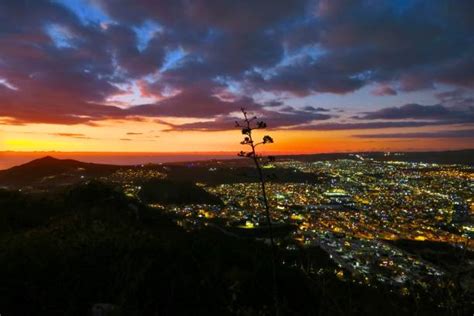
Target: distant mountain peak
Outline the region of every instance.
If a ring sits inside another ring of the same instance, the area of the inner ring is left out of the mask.
[[[105,165],[82,162],[70,159],[59,159],[48,155],[21,165],[13,167],[9,169],[0,171],[0,186],[13,187],[19,187],[39,185],[42,186],[50,186],[68,184],[79,182],[86,176],[89,178],[99,177],[108,175],[120,168],[119,166]]]
[[[58,159],[48,155],[49,156],[47,156],[33,160],[25,164],[25,165],[29,165],[33,164],[33,165],[37,164],[48,163],[52,163],[62,161],[61,159]]]
[[[55,161],[60,160],[49,155],[41,158],[39,158],[35,160],[32,161]]]
[[[75,160],[63,159],[59,159],[48,155],[44,157],[36,159],[21,165],[13,167],[9,170],[21,169],[26,168],[34,168],[41,167],[39,168],[49,167],[47,168],[54,167],[61,167],[72,166],[70,167],[80,164],[86,164]]]

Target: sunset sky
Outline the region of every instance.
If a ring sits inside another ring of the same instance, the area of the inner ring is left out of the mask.
[[[0,0],[0,151],[137,152],[206,152],[239,151],[241,135],[233,126],[242,106],[266,121],[275,142],[267,151],[294,153],[393,150],[433,150],[474,148],[474,1],[449,0],[404,1],[358,0],[170,0],[156,1],[134,0]]]

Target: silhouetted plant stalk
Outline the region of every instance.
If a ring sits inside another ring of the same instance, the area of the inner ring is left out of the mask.
[[[271,219],[270,208],[266,192],[266,184],[261,165],[260,160],[261,157],[257,154],[256,148],[262,145],[269,144],[274,142],[272,137],[265,135],[261,142],[255,142],[253,138],[253,130],[264,129],[268,126],[264,121],[258,121],[256,116],[249,118],[248,113],[243,107],[241,110],[244,118],[242,122],[235,121],[236,127],[241,128],[242,133],[244,136],[244,140],[240,142],[243,145],[249,146],[250,150],[248,151],[241,151],[238,156],[252,159],[256,167],[261,187],[261,191],[263,200],[263,205],[265,209],[266,219],[269,231],[272,254],[272,266],[273,288],[273,295],[275,307],[275,314],[279,316],[279,308],[278,291],[276,270],[277,264],[276,253],[277,255],[276,247],[274,239],[273,228]],[[273,162],[274,158],[270,156],[269,160]]]

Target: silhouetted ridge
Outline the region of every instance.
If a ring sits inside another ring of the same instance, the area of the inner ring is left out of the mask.
[[[49,156],[47,156],[40,158],[34,160],[29,163],[37,162],[41,162],[56,161],[61,160],[59,159],[58,159],[48,155]]]
[[[121,167],[117,166],[89,163],[68,159],[59,159],[49,156],[41,158],[34,160],[19,166],[16,166],[6,170],[0,171],[0,186],[7,186],[11,187],[18,186],[26,186],[42,184],[42,185],[61,184],[69,184],[74,183],[82,179],[107,175]]]
[[[13,167],[7,170],[22,168],[33,166],[33,167],[44,166],[70,166],[72,167],[80,165],[94,165],[96,164],[81,162],[76,160],[70,159],[60,159],[50,156],[44,156],[46,157],[39,158],[18,166]]]

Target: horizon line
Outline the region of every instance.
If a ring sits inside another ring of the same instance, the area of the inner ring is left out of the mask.
[[[178,152],[164,151],[160,152],[132,151],[59,151],[55,150],[29,151],[24,151],[6,150],[4,151],[0,151],[0,154],[39,154],[43,153],[72,154],[97,154],[112,155],[116,154],[123,155],[137,155],[141,154],[152,155],[194,155],[198,156],[207,155],[236,155],[238,151],[184,151]],[[474,148],[468,148],[452,149],[427,149],[421,150],[413,148],[412,149],[396,150],[362,150],[322,152],[318,152],[310,151],[312,152],[294,151],[262,151],[266,154],[287,155],[302,155],[325,154],[365,153],[390,152],[440,152],[459,151],[474,150]]]

